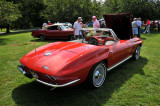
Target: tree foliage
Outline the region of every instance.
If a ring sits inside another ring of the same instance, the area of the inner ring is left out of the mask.
[[[92,3],[91,0],[45,0],[48,1],[44,4],[48,7],[43,11],[41,12],[41,16],[53,22],[53,21],[56,22],[70,22],[74,23],[73,22],[78,19],[76,18],[80,16],[83,17],[83,20],[88,21],[90,21],[92,16],[93,15],[97,15],[98,17],[102,14],[98,14],[101,12],[101,5],[100,3],[95,1],[95,0]]]
[[[47,22],[49,19],[52,23],[55,22],[70,22],[72,23],[76,21],[78,17],[82,17],[84,21],[84,22],[88,22],[92,20],[91,16],[95,15],[99,18],[98,19],[102,18],[102,14],[123,13],[130,12],[133,18],[134,17],[141,17],[143,20],[148,19],[154,20],[155,19],[160,19],[160,1],[158,0],[106,0],[105,3],[100,3],[103,1],[102,0],[98,0],[101,1],[101,2],[97,2],[97,0],[7,0],[6,4],[2,3],[0,7],[1,12],[0,13],[0,22],[6,25],[6,23],[11,23],[12,27],[15,28],[22,28],[37,27],[41,27],[42,23]],[[22,17],[20,17],[21,15],[22,13]]]
[[[7,29],[8,27],[7,32],[9,32],[9,24],[10,24],[15,21],[20,17],[21,17],[21,13],[19,9],[18,8],[19,5],[17,4],[13,4],[13,2],[4,2],[0,4],[0,19],[1,27],[7,27]]]
[[[108,13],[123,13],[130,12],[132,15],[132,17],[140,17],[144,20],[149,19],[153,20],[155,19],[159,19],[160,15],[160,1],[156,0],[158,1],[152,0],[106,0],[106,1],[103,6],[103,9]]]
[[[43,9],[44,10],[45,7],[44,2],[43,0],[33,0],[35,1],[31,0],[9,0],[7,1],[12,1],[16,4],[20,4],[22,6],[19,6],[19,10],[22,11],[22,17],[20,18],[14,23],[14,27],[20,28],[24,28],[33,27],[40,26],[42,21],[44,20],[40,17],[40,13]]]

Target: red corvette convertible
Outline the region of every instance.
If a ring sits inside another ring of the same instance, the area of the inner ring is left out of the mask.
[[[24,75],[30,78],[35,78],[39,82],[48,86],[55,87],[60,87],[71,86],[79,84],[86,81],[90,87],[95,88],[101,87],[105,80],[107,72],[116,67],[127,60],[131,58],[138,60],[140,53],[140,49],[142,45],[142,40],[138,38],[134,38],[132,33],[132,29],[130,19],[130,14],[126,14],[110,15],[104,15],[105,22],[108,28],[97,28],[99,29],[91,28],[83,29],[82,32],[85,38],[82,40],[77,40],[69,42],[57,42],[48,44],[40,47],[35,50],[30,52],[20,59],[21,64],[18,68]]]
[[[73,40],[74,38],[74,36],[73,29],[67,27],[62,24],[54,24],[52,25],[48,25],[43,29],[37,30],[32,32],[32,36],[35,37],[41,38],[39,39],[41,40],[50,39],[54,39],[52,38],[57,39],[66,39]]]

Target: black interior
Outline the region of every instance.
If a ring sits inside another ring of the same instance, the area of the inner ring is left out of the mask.
[[[58,30],[58,26],[51,26],[46,29],[50,30]]]
[[[125,40],[128,39],[133,38],[132,30],[131,21],[130,13],[126,13],[122,14],[111,14],[107,15],[109,14],[104,14],[103,16],[106,23],[107,28],[111,28],[121,40]]]

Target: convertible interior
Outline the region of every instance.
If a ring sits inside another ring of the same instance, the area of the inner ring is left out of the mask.
[[[116,43],[118,41],[118,37],[116,35],[113,31],[112,29],[106,28],[84,28],[81,30],[82,36],[83,34],[83,39],[79,40],[74,40],[71,42],[77,42],[90,44],[100,46],[106,45],[110,45]]]

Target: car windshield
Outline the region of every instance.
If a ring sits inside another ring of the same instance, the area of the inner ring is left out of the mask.
[[[116,37],[114,36],[115,34],[111,29],[97,28],[99,29],[91,28],[86,29],[88,28],[86,28],[81,31],[84,37],[90,37],[95,36],[108,37]]]
[[[66,30],[70,28],[67,27],[62,25],[60,26],[62,30]]]
[[[74,40],[73,42],[85,43],[94,45],[99,46],[104,46],[111,45],[115,43],[119,40],[118,38],[112,29],[106,28],[82,28],[82,30],[80,30],[83,36],[83,39]]]

